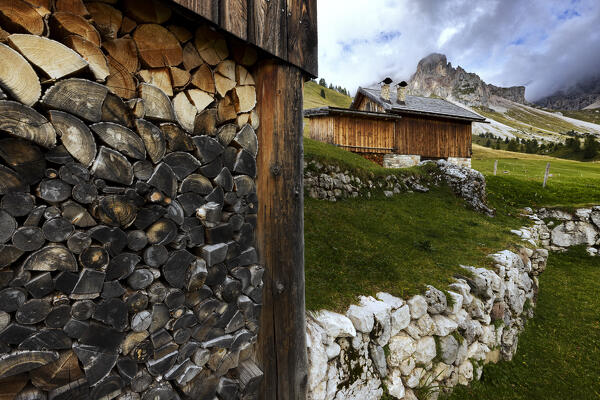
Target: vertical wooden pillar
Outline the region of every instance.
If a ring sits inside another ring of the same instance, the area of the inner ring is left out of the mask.
[[[308,366],[306,343],[305,306],[303,195],[303,131],[302,126],[303,74],[298,68],[273,60],[263,61],[257,68],[255,74],[260,125],[258,134],[259,140],[257,191],[259,203],[257,235],[257,245],[260,261],[265,268],[261,322],[259,337],[258,357],[264,372],[264,378],[261,398],[267,400],[305,400],[307,395]]]

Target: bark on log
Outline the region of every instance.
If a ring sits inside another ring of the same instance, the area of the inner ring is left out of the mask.
[[[125,13],[134,20],[140,23],[147,23],[162,24],[168,21],[171,17],[171,8],[163,3],[156,0],[125,0],[124,5]]]
[[[15,101],[0,100],[0,130],[7,132],[13,136],[22,138],[33,142],[50,149],[56,145],[56,132],[52,125],[43,116],[33,109]]]
[[[136,73],[139,68],[139,62],[136,44],[132,39],[126,38],[120,38],[102,42],[102,46],[109,56],[122,66],[130,73]]]
[[[92,2],[87,4],[87,8],[92,18],[94,24],[103,37],[104,38],[109,40],[118,38],[116,37],[122,24],[123,17],[121,11],[105,3],[99,2]]]
[[[88,80],[72,78],[60,81],[47,90],[41,100],[42,104],[51,109],[55,109],[68,112],[85,120],[91,122],[99,122],[102,117],[102,107],[108,92],[106,86]]]
[[[142,63],[149,68],[154,68],[176,66],[182,63],[183,59],[183,54],[181,46],[176,37],[168,30],[160,25],[154,24],[144,24],[137,27],[133,35],[133,39],[137,46]]]
[[[216,31],[212,30],[207,26],[199,27],[195,34],[195,39],[194,43],[199,54],[203,60],[211,66],[215,66],[228,57],[229,53],[227,43],[224,37]]]
[[[59,111],[50,111],[50,119],[54,127],[61,138],[62,143],[69,152],[74,158],[85,166],[90,166],[96,155],[96,144],[93,136],[87,125],[77,118],[67,113]]]
[[[4,44],[0,44],[0,87],[16,100],[30,107],[37,102],[41,94],[41,87],[37,75],[29,63],[17,52]]]
[[[64,38],[64,44],[78,53],[82,58],[88,62],[90,71],[91,71],[97,81],[104,82],[110,73],[107,59],[104,54],[98,46],[80,36],[74,35]]]
[[[81,16],[65,12],[54,12],[50,19],[50,25],[53,37],[59,39],[63,39],[69,36],[74,35],[82,37],[100,47],[101,41],[100,35],[98,32],[86,19]]]
[[[22,0],[0,0],[0,24],[8,30],[12,32],[18,32],[29,33],[35,35],[42,35],[44,31],[44,23],[42,17],[32,5]]]

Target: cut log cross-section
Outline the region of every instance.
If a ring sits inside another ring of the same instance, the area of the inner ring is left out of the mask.
[[[226,40],[222,35],[212,30],[206,26],[197,29],[194,42],[200,56],[205,62],[212,66],[215,66],[228,57],[229,53]]]
[[[122,13],[114,7],[102,2],[92,2],[87,4],[87,8],[92,18],[95,25],[105,39],[116,39],[117,35],[122,24],[123,18]]]
[[[29,33],[35,35],[41,35],[44,31],[44,23],[42,17],[32,5],[22,0],[0,0],[0,24],[6,29],[13,32],[18,32]]]
[[[84,4],[82,0],[55,0],[55,10],[61,12],[66,12],[84,17],[88,16],[89,14],[88,10]]]
[[[51,148],[55,146],[56,140],[56,134],[55,130],[49,122],[43,116],[33,109],[17,102],[2,100],[0,103],[0,130],[7,132],[12,135],[18,137],[31,141],[47,148]]]
[[[139,97],[143,99],[147,118],[168,122],[176,121],[176,118],[172,103],[167,95],[162,90],[155,86],[143,83],[138,86]]]
[[[78,72],[86,68],[88,64],[84,59],[75,52],[59,42],[43,37],[33,35],[21,34],[14,34],[9,36],[8,40],[10,45],[22,54],[24,57],[41,70],[49,77],[53,79],[59,79]]]
[[[125,0],[124,5],[125,13],[134,20],[140,23],[149,23],[162,24],[168,21],[171,17],[172,13],[171,8],[166,5],[162,2],[157,0]]]
[[[169,70],[166,66],[162,68],[156,68],[145,70],[139,71],[139,75],[144,82],[155,86],[159,88],[165,92],[169,96],[173,96],[173,91],[171,77]]]
[[[191,81],[192,85],[210,94],[214,94],[216,90],[215,85],[215,79],[212,71],[207,64],[203,64],[193,73]]]
[[[133,35],[133,38],[137,45],[141,61],[147,67],[152,68],[176,66],[182,63],[183,59],[183,53],[181,45],[175,36],[168,29],[156,24],[145,24],[137,27]]]
[[[111,57],[125,68],[129,73],[135,73],[139,68],[139,62],[137,54],[137,50],[135,42],[131,39],[125,38],[121,38],[103,42],[102,46],[108,54]]]
[[[60,81],[47,90],[41,100],[42,104],[51,109],[55,109],[68,112],[91,122],[99,122],[102,117],[102,107],[108,92],[106,86],[97,83],[82,79],[73,78]]]
[[[41,86],[37,75],[29,63],[17,52],[4,44],[0,44],[0,86],[10,94],[15,99],[28,106],[35,104],[41,95]]]
[[[64,43],[79,54],[82,58],[88,62],[90,70],[97,81],[104,82],[110,73],[107,60],[104,54],[98,46],[91,42],[77,35],[73,35],[64,39]]]
[[[106,82],[106,86],[115,94],[123,98],[128,99],[135,97],[136,87],[136,82],[133,75],[120,63],[112,57],[108,56],[110,74]]]
[[[86,19],[81,16],[72,14],[67,12],[53,12],[50,22],[50,25],[53,33],[53,37],[56,36],[61,39],[71,35],[78,35],[90,41],[100,47],[101,40],[98,32]]]
[[[70,114],[59,111],[50,111],[50,118],[56,130],[61,137],[62,143],[70,154],[78,161],[84,165],[89,166],[95,158],[96,152],[96,144],[93,136],[86,124]]]

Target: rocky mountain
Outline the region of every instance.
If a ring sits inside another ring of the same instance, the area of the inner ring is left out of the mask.
[[[547,97],[537,100],[535,103],[540,106],[551,109],[560,110],[575,110],[600,108],[600,75],[595,77],[584,79],[573,86],[569,88],[561,90]]]
[[[416,73],[410,78],[408,89],[410,94],[421,96],[436,96],[446,99],[455,100],[469,106],[489,107],[490,96],[497,96],[521,104],[525,104],[525,86],[517,86],[505,88],[485,83],[476,73],[469,73],[459,66],[455,68],[447,60],[445,54],[433,53],[418,62]]]

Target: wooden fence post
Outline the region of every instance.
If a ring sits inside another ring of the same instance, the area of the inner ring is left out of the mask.
[[[497,172],[497,170],[498,160],[495,160],[494,165],[493,171],[493,175],[496,176]]]
[[[271,60],[262,62],[257,68],[255,76],[260,124],[258,135],[259,141],[257,191],[259,203],[256,241],[261,264],[265,267],[261,323],[259,335],[258,358],[264,372],[261,400],[305,400],[307,396],[308,368],[306,341],[304,257],[303,190],[303,73],[297,68]]]
[[[548,162],[546,166],[544,178],[543,183],[543,188],[547,187],[546,186],[547,181],[549,174],[550,166],[550,162]]]

